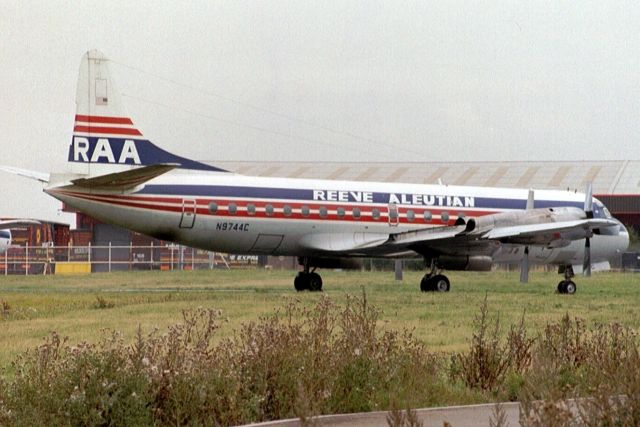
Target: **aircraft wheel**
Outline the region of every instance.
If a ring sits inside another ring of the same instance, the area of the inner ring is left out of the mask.
[[[565,281],[560,281],[558,284],[557,288],[557,292],[561,294],[565,293],[564,287],[565,283]]]
[[[432,286],[433,284],[432,277],[425,275],[421,280],[420,285],[420,289],[422,292],[426,292],[434,290]]]
[[[314,272],[308,274],[308,289],[313,292],[323,291],[322,290],[322,280],[320,275]]]
[[[309,289],[309,279],[308,274],[303,272],[299,272],[294,279],[294,286],[295,290],[299,292],[302,291]]]
[[[565,283],[564,287],[565,293],[570,294],[575,294],[576,290],[577,292],[577,287],[575,283],[573,281],[569,280],[568,279]]]
[[[435,291],[442,292],[448,292],[450,289],[450,284],[449,280],[446,276],[442,275],[437,275],[432,278],[433,284],[432,286]]]

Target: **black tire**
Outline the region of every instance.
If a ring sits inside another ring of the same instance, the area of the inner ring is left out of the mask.
[[[294,286],[295,290],[299,292],[302,291],[309,289],[309,275],[303,272],[299,272],[294,279]]]
[[[426,275],[421,279],[420,286],[420,290],[423,292],[428,292],[433,290],[432,285],[432,278]]]
[[[557,292],[561,294],[565,293],[564,291],[564,287],[565,281],[560,281],[558,284],[557,288]]]
[[[565,282],[565,286],[564,287],[565,293],[570,294],[572,295],[576,293],[577,289],[577,287],[575,283],[573,281],[569,280]]]
[[[316,273],[309,273],[308,276],[308,289],[313,292],[317,292],[322,291],[322,280],[320,275]]]
[[[448,292],[450,289],[450,284],[449,280],[446,276],[442,275],[437,275],[432,278],[432,289],[438,292]]]

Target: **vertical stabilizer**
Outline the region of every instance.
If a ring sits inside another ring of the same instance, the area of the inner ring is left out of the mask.
[[[99,50],[90,50],[83,56],[80,67],[76,96],[76,112],[73,135],[68,154],[68,160],[72,172],[92,176],[116,172],[139,166],[146,166],[163,163],[180,163],[180,168],[187,169],[218,171],[222,170],[202,163],[174,155],[156,146],[144,137],[141,131],[136,127],[125,109],[119,92],[109,69],[109,60]]]

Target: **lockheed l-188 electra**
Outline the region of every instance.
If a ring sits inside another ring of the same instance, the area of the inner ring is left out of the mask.
[[[236,174],[208,164],[169,153],[145,138],[126,111],[109,69],[109,60],[99,51],[91,50],[82,58],[77,89],[75,123],[67,155],[68,169],[62,173],[43,174],[15,168],[4,168],[46,182],[45,192],[74,208],[103,221],[162,239],[204,249],[239,254],[290,255],[298,258],[301,268],[294,281],[295,290],[322,290],[322,280],[315,268],[340,265],[342,260],[357,257],[424,258],[427,271],[420,284],[421,291],[450,291],[450,282],[443,270],[487,271],[496,263],[515,263],[521,265],[521,281],[527,282],[530,264],[555,264],[564,276],[557,286],[559,293],[575,293],[576,285],[572,279],[579,270],[589,275],[593,266],[607,267],[610,259],[628,247],[629,236],[624,226],[614,218],[600,201],[592,197],[590,186],[584,194],[579,192],[462,186],[258,177]]]

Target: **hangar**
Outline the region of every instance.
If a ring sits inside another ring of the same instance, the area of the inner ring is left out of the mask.
[[[588,182],[593,183],[593,192],[609,209],[613,215],[627,225],[640,231],[640,160],[590,161],[568,161],[453,162],[270,162],[242,161],[207,161],[224,169],[247,175],[271,177],[308,178],[321,179],[417,183],[434,184],[440,182],[446,185],[456,185],[548,189],[566,189],[570,191],[584,191]]]

